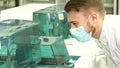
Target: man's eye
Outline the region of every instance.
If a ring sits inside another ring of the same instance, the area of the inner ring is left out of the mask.
[[[75,26],[77,26],[77,23],[71,23]]]
[[[73,23],[73,25],[76,25],[76,23]]]

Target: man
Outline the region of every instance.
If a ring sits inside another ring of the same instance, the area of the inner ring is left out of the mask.
[[[72,36],[76,39],[81,42],[85,42],[91,39],[91,36],[98,40],[99,43],[101,48],[106,51],[106,52],[118,66],[120,68],[120,37],[119,35],[120,31],[119,27],[120,29],[120,20],[117,18],[120,18],[120,17],[116,16],[115,17],[109,16],[105,16],[105,9],[103,3],[103,1],[101,0],[70,0],[70,2],[69,0],[65,6],[65,10],[68,14],[68,19],[71,24],[71,27],[70,32]]]

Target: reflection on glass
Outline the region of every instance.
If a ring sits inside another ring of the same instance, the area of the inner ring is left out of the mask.
[[[38,30],[37,26],[37,23],[34,23],[30,21],[22,20],[4,20],[6,21],[1,21],[0,24],[0,43],[1,47],[0,52],[0,68],[24,68],[28,65],[32,63],[34,63],[34,64],[41,60],[40,57],[40,48],[39,50],[40,46],[39,48],[40,40],[38,39],[38,35],[37,28]]]
[[[33,21],[39,23],[40,32],[41,36],[63,36],[65,39],[68,35],[69,27],[68,19],[67,21],[67,15],[63,10],[63,6],[59,5],[55,6],[53,6],[42,10],[36,11],[34,12],[33,17]]]

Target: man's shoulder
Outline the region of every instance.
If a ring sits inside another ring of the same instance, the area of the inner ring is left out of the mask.
[[[107,18],[108,16],[110,21],[109,22],[110,25],[108,33],[109,32],[108,36],[110,40],[111,37],[113,37],[111,40],[111,42],[115,41],[116,42],[116,46],[120,49],[120,15],[106,15]],[[114,39],[113,40],[113,38],[114,38]]]
[[[105,18],[111,21],[118,22],[120,22],[120,15],[105,15]]]
[[[120,28],[120,15],[106,15],[105,18],[106,21],[109,26],[111,26],[111,28],[116,28],[116,29]]]

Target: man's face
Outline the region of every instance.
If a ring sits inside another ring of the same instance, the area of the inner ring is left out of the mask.
[[[98,39],[100,36],[101,31],[102,29],[102,25],[104,20],[103,17],[100,16],[99,13],[96,12],[91,10],[91,12],[87,11],[88,12],[84,11],[80,11],[78,12],[74,11],[70,11],[68,14],[68,19],[71,24],[71,29],[81,27],[79,26],[83,26],[85,31],[89,33],[90,32],[92,32],[92,35],[93,37]]]
[[[86,32],[90,32],[91,30],[91,28],[89,24],[89,16],[85,16],[85,13],[83,12],[70,11],[68,14],[68,19],[71,24],[71,29],[74,28],[79,28],[77,27],[83,26]]]

